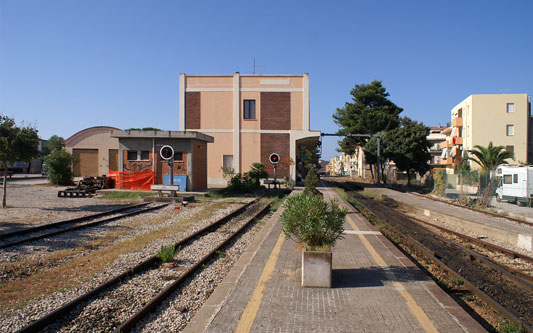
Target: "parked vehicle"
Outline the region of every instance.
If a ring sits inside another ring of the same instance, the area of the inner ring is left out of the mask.
[[[496,170],[497,183],[496,196],[497,201],[506,200],[513,203],[520,203],[531,204],[533,201],[533,167],[527,166],[499,166]]]

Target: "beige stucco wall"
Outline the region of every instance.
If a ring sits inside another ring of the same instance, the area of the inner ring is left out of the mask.
[[[304,130],[304,126],[303,119],[304,115],[303,108],[303,96],[304,96],[303,92],[291,92],[291,130]]]
[[[233,133],[205,132],[202,133],[212,136],[214,138],[214,142],[209,144],[207,156],[208,162],[208,167],[207,171],[209,184],[216,184],[225,185],[226,182],[222,175],[221,168],[223,165],[223,155],[234,155],[233,148]],[[236,157],[234,156],[234,161]]]
[[[188,77],[187,75],[186,80],[186,84],[187,88],[233,88],[233,76],[194,76]]]
[[[528,125],[527,94],[504,94],[498,95],[472,95],[472,139],[471,143],[472,147],[476,145],[487,146],[491,140],[494,145],[500,145],[502,146],[513,145],[515,156],[513,163],[527,160],[527,135]],[[506,125],[514,125],[514,136],[506,136]],[[506,113],[506,103],[514,103],[514,113]]]
[[[295,88],[293,89],[303,88],[303,84],[304,85],[302,76],[290,76],[274,75],[270,76],[266,75],[256,76],[251,76],[241,75],[241,88],[264,88],[266,87],[274,89],[275,88]]]
[[[99,169],[98,171],[99,175],[109,175],[109,149],[119,149],[118,138],[111,138],[110,135],[111,129],[106,129],[96,130],[86,129],[87,133],[80,132],[67,139],[65,146],[66,151],[72,154],[74,149],[98,149],[98,165]]]
[[[201,92],[200,98],[201,108],[201,115],[200,120],[202,129],[233,129],[233,92]]]
[[[241,162],[241,172],[248,172],[252,163],[261,162],[261,155],[260,157],[261,149],[261,144],[260,140],[261,134],[259,133],[241,133],[241,155],[242,153]]]

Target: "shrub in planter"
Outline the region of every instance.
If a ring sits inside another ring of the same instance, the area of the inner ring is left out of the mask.
[[[287,198],[284,205],[285,209],[281,216],[281,220],[283,225],[283,231],[288,237],[293,238],[304,244],[307,250],[314,251],[329,251],[338,239],[342,238],[344,219],[347,213],[346,209],[341,209],[333,199],[329,204],[320,197],[315,195],[309,195],[301,193]]]
[[[319,196],[310,194],[303,193],[287,198],[285,204],[285,210],[281,216],[283,227],[283,232],[289,237],[293,237],[298,241],[305,245],[305,251],[302,251],[302,287],[331,287],[332,281],[332,257],[331,248],[338,239],[342,238],[344,219],[347,213],[346,209],[341,209],[333,199],[329,204]]]

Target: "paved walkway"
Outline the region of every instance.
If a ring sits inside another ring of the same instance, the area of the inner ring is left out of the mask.
[[[351,209],[346,219],[344,239],[338,241],[333,250],[333,288],[302,288],[300,279],[301,269],[301,253],[296,243],[281,234],[280,209],[271,218],[253,243],[189,325],[185,332],[404,332],[482,332],[486,331],[357,212]],[[335,195],[332,189],[322,188],[327,200]],[[341,200],[341,204],[348,207],[347,203]]]
[[[504,218],[496,217],[481,213],[454,206],[441,202],[434,201],[424,197],[408,193],[404,193],[381,187],[368,188],[371,191],[388,196],[396,201],[403,203],[407,205],[430,210],[445,215],[451,216],[458,219],[471,221],[480,223],[497,228],[504,228],[506,232],[531,236],[533,231],[532,227],[522,224],[511,222]],[[532,209],[527,207],[515,207],[518,208]]]

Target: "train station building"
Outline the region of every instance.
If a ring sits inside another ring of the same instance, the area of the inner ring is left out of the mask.
[[[196,131],[204,133],[214,138],[214,142],[210,146],[207,158],[208,162],[207,173],[209,185],[227,185],[223,176],[222,167],[232,168],[235,173],[248,172],[253,162],[260,162],[264,164],[269,175],[273,175],[272,165],[268,160],[270,154],[277,153],[280,157],[277,174],[279,178],[288,177],[295,181],[299,171],[304,166],[301,157],[304,151],[316,148],[321,131],[310,131],[309,126],[310,116],[309,93],[309,75],[242,75],[238,72],[231,75],[194,75],[180,74],[179,91],[179,131]]]

